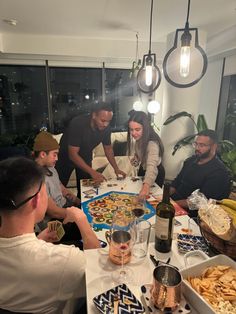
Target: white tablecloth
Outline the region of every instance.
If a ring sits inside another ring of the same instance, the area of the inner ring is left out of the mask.
[[[102,249],[86,250],[85,252],[87,260],[86,275],[87,304],[88,314],[98,313],[98,311],[93,303],[93,298],[98,295],[116,286],[118,284],[112,281],[111,272],[120,267],[109,261],[108,254],[109,247]],[[163,254],[156,251],[154,247],[154,227],[152,230],[151,239],[149,245],[149,253],[145,258],[138,260],[132,258],[131,262],[126,267],[131,267],[135,275],[132,282],[127,285],[134,294],[140,299],[140,285],[152,283],[152,275],[154,266],[148,255],[153,254],[158,260],[165,261],[170,257],[171,259],[170,263],[181,269],[185,267],[184,262],[183,255],[178,252],[177,245],[177,241],[173,240],[171,252]],[[141,180],[134,182],[129,177],[123,181],[112,180],[108,182],[104,182],[98,190],[99,195],[112,191],[124,191],[137,193],[140,189],[142,184]],[[175,226],[174,233],[181,232],[181,228],[188,228],[188,223],[189,217],[185,215],[176,217],[179,222],[181,222],[181,226]],[[157,186],[150,189],[154,196],[162,194],[162,190]],[[101,239],[105,239],[103,231],[98,232],[98,237]],[[199,230],[196,224],[194,232],[195,234],[199,234]],[[113,183],[118,185],[115,187],[109,187],[108,184],[113,184]],[[149,220],[153,223],[155,222],[155,217],[153,217]],[[82,192],[89,188],[87,187],[82,187]],[[83,193],[82,202],[86,200]],[[196,313],[194,310],[192,313]]]

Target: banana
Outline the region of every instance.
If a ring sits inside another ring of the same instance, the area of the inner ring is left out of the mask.
[[[223,208],[232,220],[234,228],[236,228],[236,210],[233,209],[227,206],[220,204],[220,207]]]
[[[219,202],[219,203],[226,206],[231,208],[232,209],[236,211],[236,201],[231,199],[224,199],[220,201]]]

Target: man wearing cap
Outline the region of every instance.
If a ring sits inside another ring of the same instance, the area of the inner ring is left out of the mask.
[[[36,314],[43,313],[62,313],[64,307],[67,300],[80,297],[85,295],[85,255],[81,250],[71,245],[56,245],[37,238],[34,232],[34,225],[44,218],[48,198],[42,168],[33,161],[22,157],[10,158],[0,162],[0,214],[1,218],[0,231],[0,276],[1,280],[0,299],[0,309],[16,312],[32,313]],[[99,248],[98,239],[92,230],[83,211],[74,207],[67,208],[67,213],[64,223],[75,222],[80,229],[85,249]]]
[[[63,186],[59,179],[57,171],[54,167],[58,158],[59,143],[58,143],[49,132],[43,131],[36,136],[33,147],[35,160],[38,164],[44,168],[45,172],[45,179],[47,192],[49,197],[48,200],[48,204],[47,213],[43,221],[38,224],[41,231],[46,228],[48,223],[52,218],[61,219],[65,219],[67,214],[67,207],[80,205],[80,200],[76,196]],[[69,224],[65,226],[65,231],[66,233],[62,240],[63,243],[74,240],[77,241],[81,238],[79,230],[75,224]]]
[[[111,143],[111,131],[109,125],[113,116],[112,107],[104,103],[97,104],[90,116],[77,116],[70,122],[69,126],[65,131],[60,142],[59,159],[56,166],[61,182],[66,186],[69,180],[71,174],[74,168],[76,169],[77,186],[78,194],[80,196],[80,179],[87,178],[93,178],[95,182],[99,183],[105,180],[103,175],[92,168],[92,151],[98,144],[102,143],[106,157],[113,168],[117,176],[121,175],[122,177],[126,176],[124,172],[119,169],[116,163]]]

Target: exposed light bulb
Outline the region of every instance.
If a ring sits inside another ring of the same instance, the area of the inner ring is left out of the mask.
[[[147,108],[148,112],[151,114],[155,114],[159,112],[160,108],[160,103],[158,101],[154,100],[153,100],[149,102]]]
[[[87,93],[85,96],[85,99],[89,100],[90,98],[90,97]]]
[[[146,71],[145,82],[147,86],[150,86],[152,83],[152,65],[146,65]]]
[[[135,101],[133,104],[133,109],[136,111],[141,111],[143,109],[143,105],[141,101]]]
[[[183,46],[182,48],[181,46],[180,61],[180,75],[183,77],[187,77],[189,75],[190,63],[190,46]]]

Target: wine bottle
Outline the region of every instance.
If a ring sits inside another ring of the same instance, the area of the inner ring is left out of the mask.
[[[157,205],[156,212],[155,236],[155,249],[160,252],[162,253],[166,253],[170,251],[171,249],[173,233],[173,225],[175,213],[175,210],[173,206],[170,202],[170,197],[169,193],[170,189],[170,184],[165,182],[163,190],[163,197],[161,202]]]

